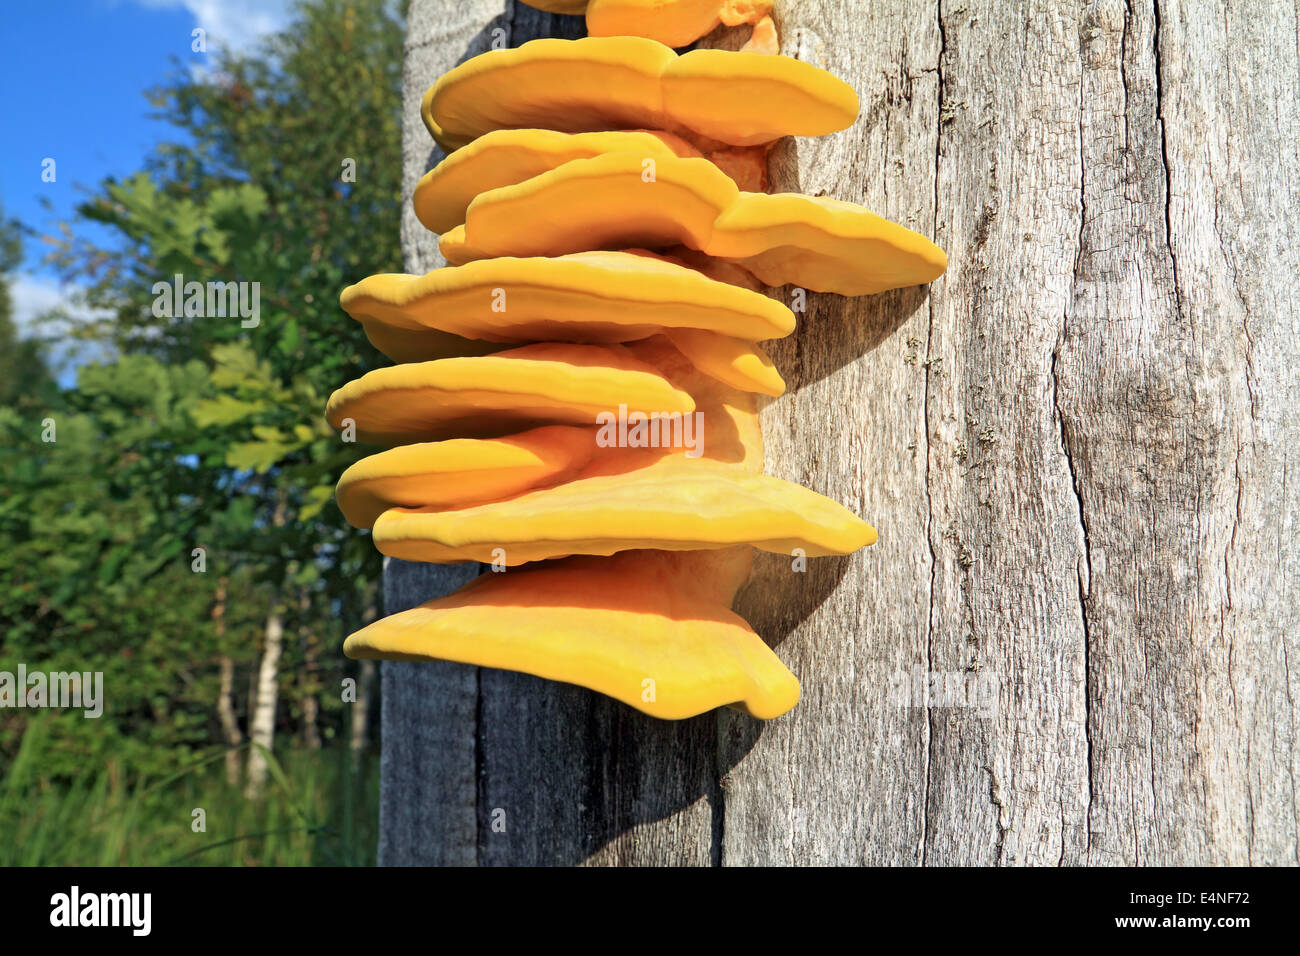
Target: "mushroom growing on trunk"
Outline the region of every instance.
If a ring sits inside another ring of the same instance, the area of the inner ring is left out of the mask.
[[[541,40],[475,57],[438,79],[423,100],[424,123],[449,156],[421,179],[413,198],[418,219],[439,234],[449,266],[421,276],[377,275],[343,290],[342,306],[397,365],[371,372],[331,395],[326,418],[368,442],[392,446],[351,466],[337,485],[338,506],[385,554],[420,562],[490,561],[494,569],[456,592],[376,622],[347,638],[345,653],[358,658],[450,661],[522,671],[591,688],[655,716],[677,720],[728,704],[759,718],[779,717],[799,700],[799,681],[730,606],[749,573],[753,548],[811,558],[852,553],[876,541],[876,529],[841,505],[795,483],[764,475],[756,395],[782,395],[786,385],[760,343],[794,331],[794,312],[762,291],[765,283],[857,296],[932,280],[945,270],[946,257],[930,240],[853,204],[822,197],[766,193],[766,152],[781,136],[832,134],[857,118],[858,98],[847,84],[808,63],[758,52],[699,50],[679,55],[658,40],[683,46],[719,24],[755,23],[755,49],[774,45],[769,2],[730,0],[595,0],[537,5],[587,14],[590,39]]]

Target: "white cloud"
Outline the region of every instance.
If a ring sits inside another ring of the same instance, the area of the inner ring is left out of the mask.
[[[8,278],[16,330],[20,338],[37,337],[54,340],[47,344],[47,360],[56,372],[61,386],[70,386],[75,379],[75,367],[87,361],[106,357],[107,352],[98,345],[73,339],[68,333],[72,327],[102,315],[100,311],[91,309],[77,301],[79,290],[49,277],[30,274],[19,274]],[[40,324],[37,319],[55,309],[60,310],[65,318],[64,322]]]
[[[39,316],[59,308],[70,324],[76,324],[104,315],[103,310],[94,310],[77,301],[80,291],[76,287],[63,284],[52,278],[30,274],[18,274],[8,279],[13,308],[14,323],[20,337],[27,337],[39,330],[48,335],[51,329],[38,330],[36,326]]]
[[[34,275],[20,274],[10,279],[10,291],[13,303],[15,324],[21,338],[31,334],[39,316],[54,309],[70,305],[74,294],[55,280]]]
[[[280,30],[288,24],[292,0],[134,0],[142,6],[158,9],[186,9],[193,15],[196,26],[205,30],[208,50],[212,52],[225,46],[238,53],[250,52],[255,43],[266,35]]]

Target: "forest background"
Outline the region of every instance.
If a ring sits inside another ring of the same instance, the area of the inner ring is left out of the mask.
[[[96,720],[75,709],[3,707],[0,716],[0,864],[364,864],[373,862],[378,781],[371,753],[377,720],[375,667],[343,658],[341,640],[380,612],[380,560],[366,536],[346,526],[333,502],[333,482],[358,452],[328,429],[321,414],[331,389],[384,361],[336,303],[341,288],[373,272],[399,271],[401,12],[382,0],[312,0],[294,7],[285,26],[246,51],[203,50],[203,68],[176,59],[165,82],[123,109],[149,110],[172,131],[130,174],[84,185],[73,214],[52,227],[0,217],[0,672],[102,672],[105,710]],[[258,283],[257,324],[233,316],[157,315],[157,283]],[[75,297],[18,328],[11,291],[25,254],[37,252]]]

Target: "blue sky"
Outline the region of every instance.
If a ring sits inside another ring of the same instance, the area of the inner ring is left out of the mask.
[[[67,219],[87,190],[108,175],[125,176],[138,169],[155,144],[178,135],[166,123],[149,119],[143,91],[164,81],[174,67],[172,57],[201,70],[207,57],[191,52],[192,29],[204,28],[209,52],[224,44],[243,51],[287,20],[288,0],[40,0],[6,5],[4,27],[0,31],[0,119],[3,123],[3,147],[0,151],[0,198],[6,216],[17,218],[42,233],[50,231],[59,219]],[[27,241],[25,267],[13,282],[16,318],[21,329],[39,312],[64,301],[72,290],[62,289],[40,262],[44,249],[36,241]],[[56,182],[42,182],[42,161],[55,159]],[[43,197],[53,204],[52,215],[39,204]]]

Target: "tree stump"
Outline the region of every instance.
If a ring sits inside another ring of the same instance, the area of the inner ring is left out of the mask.
[[[1300,269],[1300,75],[1293,8],[1268,3],[1034,2],[777,2],[782,52],[824,67],[856,87],[863,107],[857,124],[836,136],[782,142],[772,154],[773,188],[855,201],[935,239],[949,254],[949,271],[933,285],[859,300],[811,294],[797,333],[771,349],[790,391],[763,410],[768,471],[835,498],[877,526],[880,542],[848,559],[813,559],[801,575],[779,556],[762,555],[737,607],[802,681],[804,698],[790,714],[765,724],[726,710],[677,723],[659,722],[591,692],[518,674],[453,665],[383,664],[381,864],[1297,864],[1297,720],[1300,662],[1300,480],[1288,463],[1300,440],[1300,321],[1294,288]],[[582,19],[550,16],[509,0],[414,0],[409,19],[405,99],[405,194],[440,156],[418,118],[419,98],[440,73],[493,43],[582,34]],[[477,572],[388,562],[385,583],[389,614],[441,594]],[[419,273],[438,265],[436,244],[406,209],[406,267]],[[978,689],[978,706],[944,691]]]

